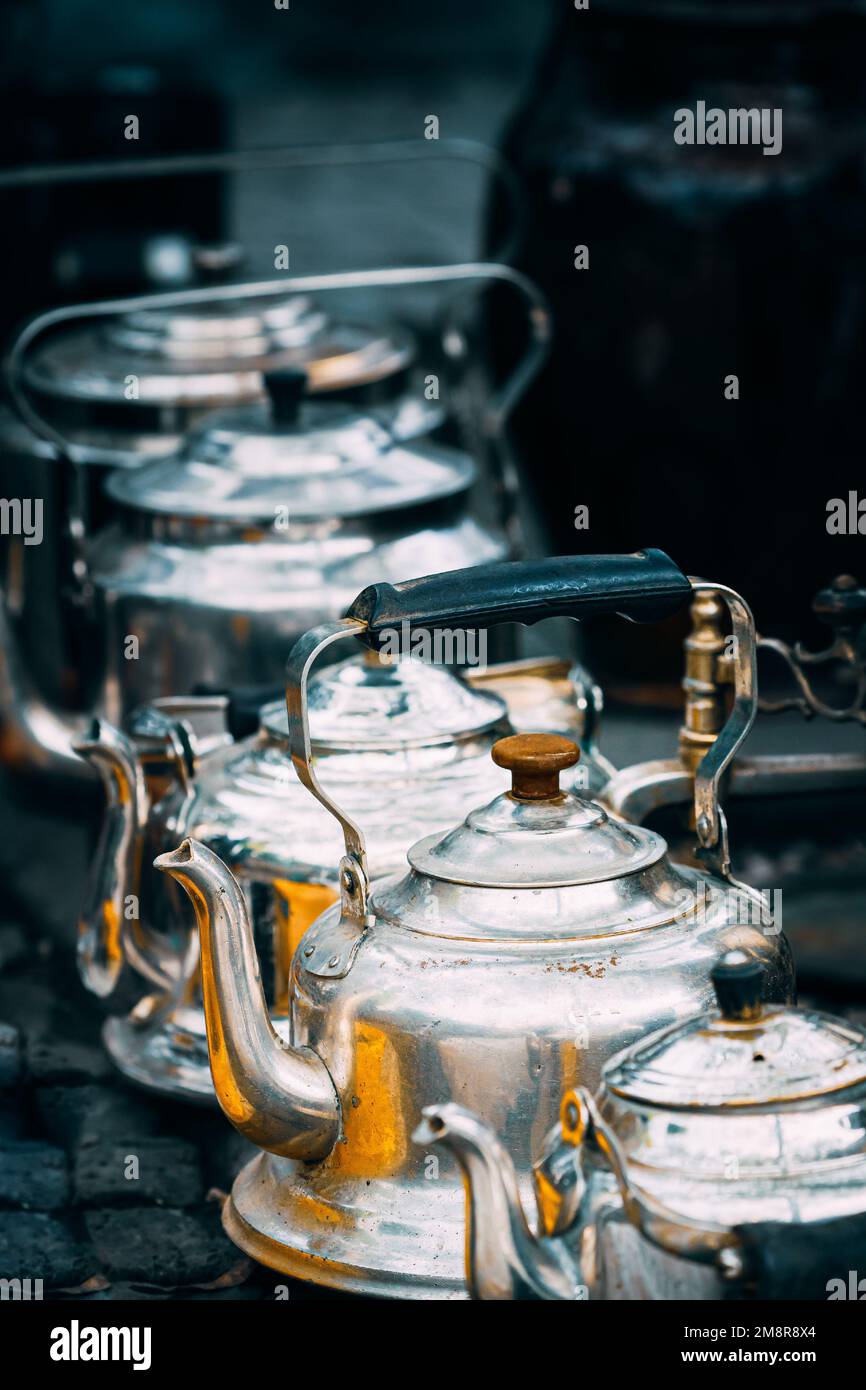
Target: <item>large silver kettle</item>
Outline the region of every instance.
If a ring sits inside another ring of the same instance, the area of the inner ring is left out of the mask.
[[[712,972],[717,1007],[654,1033],[607,1063],[597,1098],[581,1087],[565,1093],[559,1125],[535,1171],[538,1234],[530,1231],[512,1159],[490,1127],[459,1105],[430,1106],[415,1136],[419,1144],[450,1149],[466,1174],[469,1205],[468,1279],[477,1298],[717,1299],[735,1297],[828,1299],[847,1287],[849,1268],[862,1269],[866,1240],[866,1035],[860,1027],[813,1011],[762,1003],[761,963],[740,949],[725,954]]]
[[[274,373],[270,405],[244,407],[193,432],[177,455],[111,473],[105,492],[117,520],[91,534],[79,515],[73,576],[81,608],[79,668],[90,677],[89,689],[79,692],[79,706],[118,725],[135,706],[162,696],[187,694],[203,684],[215,688],[277,684],[287,646],[314,623],[337,615],[364,583],[401,574],[421,556],[438,568],[501,557],[508,545],[497,520],[477,521],[469,509],[478,468],[464,452],[433,442],[428,431],[441,420],[441,404],[429,401],[423,379],[376,405],[333,399],[333,393],[300,398],[300,375]],[[234,287],[238,303],[347,288],[470,281],[511,283],[531,308],[532,342],[522,362],[485,405],[483,427],[490,441],[499,441],[504,419],[545,355],[547,314],[528,282],[505,267],[470,265],[310,277]],[[84,733],[85,715],[67,714],[42,699],[3,608],[0,619],[0,708],[4,718],[3,754],[6,761],[81,775],[85,767],[71,752],[72,741]],[[88,447],[71,442],[40,417],[14,383],[30,338],[22,334],[11,354],[11,383],[18,406],[34,430],[41,430],[70,466],[63,474],[74,480],[94,457]],[[358,348],[372,381],[406,364],[406,347],[388,336]],[[213,304],[224,288],[128,300],[143,312]],[[335,383],[351,366],[336,348],[331,370]],[[87,313],[117,314],[117,303],[87,306]],[[31,332],[54,320],[45,314]]]
[[[107,476],[177,452],[185,435],[213,409],[250,404],[263,399],[263,376],[290,368],[303,371],[310,395],[321,396],[345,391],[373,393],[379,403],[406,393],[406,374],[416,355],[416,343],[401,329],[369,327],[332,320],[315,299],[301,292],[271,299],[229,298],[232,290],[224,287],[220,301],[158,309],[137,307],[97,320],[86,319],[86,305],[46,316],[54,331],[34,341],[43,317],[28,332],[33,347],[21,364],[21,384],[52,428],[61,432],[73,457],[61,456],[43,428],[33,429],[10,408],[0,409],[0,491],[5,498],[39,499],[43,543],[34,545],[32,537],[11,534],[4,542],[6,601],[29,670],[45,698],[72,707],[86,697],[87,684],[76,667],[71,627],[83,596],[86,541],[118,513],[102,489]],[[436,422],[434,403],[429,402],[423,429]]]
[[[304,369],[311,395],[351,394],[354,403],[381,404],[403,395],[424,404],[425,432],[444,406],[421,394],[425,372],[414,336],[390,325],[374,326],[331,316],[307,281],[288,277],[259,297],[252,286],[228,282],[244,261],[240,246],[230,244],[194,247],[186,270],[210,288],[64,307],[40,314],[22,329],[9,354],[9,396],[16,410],[0,407],[0,495],[22,506],[22,531],[0,539],[7,604],[0,621],[11,620],[24,658],[23,669],[42,698],[63,709],[88,707],[83,668],[93,665],[85,624],[88,583],[85,541],[115,513],[100,489],[106,473],[173,452],[208,410],[261,400],[263,374],[291,367]],[[158,168],[184,178],[262,172],[290,179],[294,170],[322,167],[369,168],[451,162],[483,168],[499,189],[508,225],[497,259],[507,264],[524,211],[520,187],[499,154],[474,141],[443,138],[274,147],[162,158]],[[33,769],[51,761],[52,742],[60,771],[75,775],[62,726],[52,725],[48,712],[21,703],[5,736],[5,753]],[[94,178],[92,164],[68,163],[2,171],[3,187],[87,184]],[[120,159],[100,168],[99,179],[114,180],[120,197],[129,182],[156,177],[155,161]],[[330,276],[318,281],[323,291],[358,282],[355,276]],[[446,339],[456,358],[463,346],[461,333],[449,330]],[[472,453],[487,453],[485,440],[475,437]],[[34,528],[50,541],[35,544]],[[40,508],[38,521],[26,510]]]
[[[211,1070],[219,1103],[237,1128],[265,1151],[239,1174],[223,1214],[227,1231],[243,1249],[279,1270],[338,1287],[404,1297],[465,1297],[462,1183],[456,1165],[435,1172],[410,1141],[424,1104],[435,1098],[469,1105],[505,1135],[519,1172],[527,1181],[567,1085],[597,1085],[607,1057],[656,1026],[689,1016],[709,1002],[708,967],[721,951],[737,945],[767,966],[766,993],[776,1002],[791,998],[793,982],[788,948],[772,922],[758,926],[730,910],[727,847],[716,782],[754,717],[753,632],[747,606],[728,592],[739,648],[737,693],[729,726],[708,752],[696,778],[697,831],[715,874],[675,866],[658,834],[609,819],[600,806],[559,787],[558,778],[579,756],[573,743],[555,735],[525,735],[496,743],[493,758],[512,773],[513,785],[452,830],[429,835],[409,850],[409,872],[370,884],[364,833],[319,779],[311,758],[306,695],[309,668],[319,653],[350,634],[377,648],[394,634],[614,611],[636,620],[659,619],[688,603],[695,586],[658,550],[623,556],[588,556],[486,567],[365,590],[341,622],[323,625],[298,642],[290,656],[287,695],[292,756],[301,781],[340,822],[345,848],[339,867],[340,901],[307,929],[291,964],[287,1036],[275,1033],[263,995],[246,902],[236,877],[210,849],[190,839],[156,863],[186,888],[198,918]]]

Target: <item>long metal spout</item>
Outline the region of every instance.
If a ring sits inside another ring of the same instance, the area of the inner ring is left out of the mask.
[[[237,1129],[258,1146],[276,1154],[311,1161],[324,1159],[340,1137],[341,1113],[337,1094],[326,1066],[312,1049],[287,1047],[273,1030],[262,985],[246,903],[237,880],[217,855],[196,840],[185,840],[177,850],[157,857],[154,865],[177,880],[193,902],[200,933],[202,981],[212,1076],[221,1107]]]
[[[105,787],[106,805],[98,845],[88,876],[85,898],[78,924],[78,961],[80,974],[87,988],[104,1000],[115,992],[125,965],[124,922],[139,900],[141,839],[148,809],[143,773],[132,744],[122,733],[103,721],[93,720],[87,737],[75,745],[75,752],[96,769]]]
[[[140,976],[163,991],[171,988],[181,972],[182,962],[168,944],[148,929],[140,914],[142,854],[145,829],[150,808],[145,773],[134,741],[105,721],[93,719],[87,737],[74,745],[76,753],[91,764],[101,779],[105,790],[106,804],[98,845],[89,873],[84,904],[79,917],[78,956],[80,974],[87,988],[105,1001],[115,995],[114,1007],[125,1007],[129,1002],[119,988],[126,963]],[[134,992],[140,994],[140,983]]]
[[[451,1151],[462,1169],[467,1192],[467,1279],[472,1297],[484,1300],[514,1300],[519,1299],[574,1300],[585,1296],[578,1268],[561,1238],[536,1237],[529,1228],[520,1197],[514,1165],[507,1151],[492,1130],[472,1113],[457,1104],[425,1107],[422,1122],[412,1136],[417,1144],[440,1144]]]

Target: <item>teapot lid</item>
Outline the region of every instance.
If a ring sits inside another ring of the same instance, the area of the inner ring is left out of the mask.
[[[653,831],[611,820],[601,806],[559,788],[559,774],[577,763],[581,754],[574,742],[558,734],[518,734],[499,740],[492,748],[493,761],[512,772],[512,789],[483,807],[471,812],[461,825],[445,833],[428,836],[414,845],[407,856],[413,869],[427,877],[468,886],[525,889],[594,884],[635,874],[665,858],[666,842]]]
[[[109,477],[104,487],[113,499],[134,510],[183,518],[207,518],[272,526],[283,515],[289,528],[295,521],[368,515],[443,499],[470,488],[476,474],[472,461],[458,450],[409,441],[425,424],[423,405],[407,399],[375,410],[361,410],[345,401],[305,398],[306,375],[295,370],[266,376],[271,401],[217,413],[189,437],[182,452]]]
[[[866,1033],[817,1011],[762,1004],[763,966],[745,951],[732,949],[721,958],[711,975],[719,1008],[661,1030],[610,1061],[604,1072],[605,1089],[622,1099],[668,1110],[709,1110],[780,1106],[828,1095],[866,1082]]]
[[[280,301],[273,298],[238,299],[168,310],[141,310],[56,333],[30,355],[25,370],[30,387],[54,398],[102,404],[127,403],[129,374],[137,377],[137,404],[156,406],[199,406],[260,396],[262,372],[279,367],[302,367],[308,374],[310,392],[346,389],[376,382],[408,367],[415,353],[410,337],[399,331],[332,322],[326,313],[306,295],[291,295]]]
[[[316,753],[403,748],[451,743],[456,738],[482,734],[507,720],[507,706],[495,693],[473,689],[445,668],[410,657],[395,661],[369,652],[323,669],[310,683],[308,693],[311,742]],[[269,734],[283,740],[289,737],[285,702],[278,701],[263,708],[259,723]]]

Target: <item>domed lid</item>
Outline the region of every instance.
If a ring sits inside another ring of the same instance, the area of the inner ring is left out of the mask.
[[[472,811],[462,824],[448,832],[427,837],[411,848],[408,857],[413,869],[427,877],[467,886],[525,889],[595,884],[636,874],[663,859],[667,850],[663,838],[648,830],[612,821],[599,805],[559,789],[559,773],[575,765],[580,755],[577,746],[564,736],[549,734],[520,734],[500,740],[492,749],[493,761],[512,772],[512,790],[479,809]]]
[[[866,1082],[866,1034],[836,1019],[814,1011],[761,1004],[763,966],[743,951],[729,951],[711,972],[719,1009],[660,1031],[613,1059],[603,1073],[606,1090],[625,1100],[664,1109],[691,1111],[779,1106],[825,1096]]]
[[[408,366],[415,352],[410,338],[401,332],[334,322],[307,296],[295,295],[284,298],[239,299],[169,310],[144,310],[55,333],[27,359],[26,376],[31,388],[57,398],[103,404],[128,403],[128,376],[137,377],[137,403],[158,406],[197,406],[256,397],[261,393],[261,372],[282,367],[302,367],[308,375],[310,392],[344,389],[379,381]]]
[[[106,490],[116,501],[135,510],[179,517],[213,518],[244,523],[261,522],[273,526],[280,517],[289,528],[294,521],[364,515],[430,502],[467,490],[476,475],[471,459],[457,451],[428,444],[403,443],[422,426],[419,404],[407,401],[367,412],[341,401],[304,399],[305,374],[284,372],[267,376],[270,402],[216,415],[190,437],[181,453],[153,461],[132,472],[114,474],[106,481]]]
[[[354,657],[324,669],[309,682],[308,699],[311,740],[315,752],[381,750],[438,745],[488,731],[507,720],[506,703],[494,694],[473,689],[446,669],[410,657],[396,662],[371,653],[363,658]],[[274,737],[287,739],[288,729],[285,702],[265,706],[261,715],[261,726]]]

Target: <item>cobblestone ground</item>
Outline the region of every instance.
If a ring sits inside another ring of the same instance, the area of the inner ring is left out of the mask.
[[[127,1086],[116,1077],[99,1043],[100,1017],[84,1000],[71,962],[65,953],[13,924],[4,924],[0,934],[0,1277],[42,1280],[46,1299],[274,1299],[279,1284],[295,1299],[329,1298],[335,1295],[279,1276],[246,1259],[223,1234],[219,1205],[241,1163],[252,1151],[219,1114],[156,1100]],[[131,1158],[137,1159],[138,1178],[127,1178]]]

